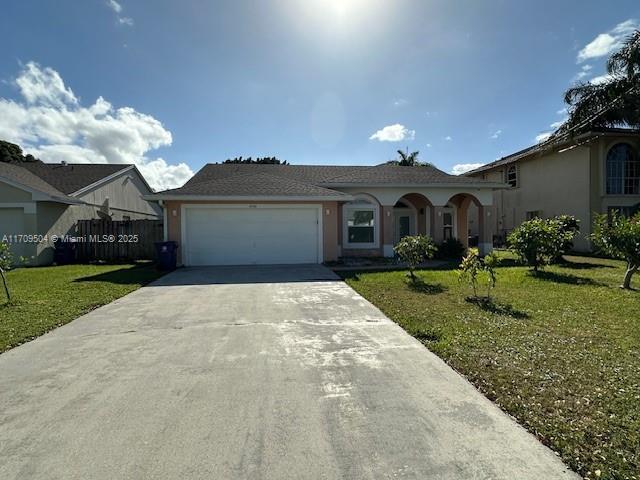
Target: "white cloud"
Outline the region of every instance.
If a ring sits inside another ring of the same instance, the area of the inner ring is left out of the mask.
[[[432,144],[428,143],[426,145],[427,148],[431,148],[432,146]]]
[[[119,13],[122,11],[122,6],[115,0],[109,0],[107,3],[107,4],[114,12]]]
[[[567,114],[567,112],[568,112],[566,107],[560,109],[555,113],[558,115],[563,115],[563,116]]]
[[[598,35],[589,43],[579,51],[576,62],[581,63],[590,59],[602,57],[621,47],[625,39],[635,31],[640,25],[636,19],[629,19],[620,23],[608,32],[602,33]]]
[[[160,158],[148,158],[146,152],[172,144],[172,134],[154,117],[141,113],[130,107],[115,108],[101,96],[89,107],[82,106],[71,90],[65,86],[63,80],[55,70],[42,67],[31,61],[22,70],[16,81],[24,102],[0,98],[0,138],[19,144],[28,152],[46,162],[57,162],[122,163],[135,164],[141,171],[151,186],[158,189],[164,189],[180,186],[194,174],[187,164],[170,165]]]
[[[392,125],[386,126],[382,129],[377,131],[368,138],[371,140],[385,141],[392,142],[396,142],[406,140],[413,140],[415,137],[415,130],[407,129],[404,125],[398,124],[394,124]]]
[[[115,0],[107,0],[106,3],[109,8],[113,10],[116,14],[116,20],[118,25],[133,26],[134,22],[132,18],[119,15],[123,12],[123,8],[121,4]]]
[[[451,136],[447,136],[443,139],[446,141],[452,141],[452,137]]]
[[[478,168],[486,164],[482,163],[468,163],[466,164],[457,164],[453,166],[451,173],[455,175],[460,175],[467,172]]]
[[[574,76],[573,81],[577,81],[581,80],[589,75],[593,67],[589,64],[586,64],[582,66],[580,71]]]
[[[540,143],[545,141],[551,137],[552,132],[543,132],[535,137],[535,139],[536,143]]]
[[[489,137],[492,139],[497,139],[502,134],[502,130],[500,129],[494,133],[494,134]]]
[[[565,119],[554,122],[549,126],[554,130],[557,129],[564,124],[567,119],[565,117]]]
[[[408,104],[408,100],[407,100],[403,98],[399,98],[393,101],[393,105],[396,107],[400,107],[404,106]]]
[[[614,76],[609,74],[602,74],[604,75],[597,76],[588,81],[590,83],[594,85],[599,85],[605,83],[614,78]]]

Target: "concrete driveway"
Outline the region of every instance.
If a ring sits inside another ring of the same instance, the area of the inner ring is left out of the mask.
[[[475,390],[467,382],[322,266],[182,269],[30,343],[0,355],[0,477],[4,479],[395,479],[576,479],[555,456]]]

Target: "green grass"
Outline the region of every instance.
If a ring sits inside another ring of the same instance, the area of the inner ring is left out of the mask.
[[[585,478],[618,479],[640,479],[640,291],[625,291],[619,288],[624,271],[622,262],[582,257],[568,257],[565,265],[549,267],[537,277],[507,258],[498,272],[498,284],[493,305],[480,305],[467,301],[471,288],[460,283],[454,268],[418,272],[423,282],[413,289],[409,287],[403,271],[346,275],[346,281],[381,310],[467,378],[482,392],[558,453],[566,463]],[[639,288],[639,275],[633,279]]]
[[[88,312],[131,292],[162,275],[153,265],[69,265],[52,267],[22,268],[8,272],[8,282],[14,298],[10,305],[5,302],[4,290],[0,290],[0,353],[31,340]]]

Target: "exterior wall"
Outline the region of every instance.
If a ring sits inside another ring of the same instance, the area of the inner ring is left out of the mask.
[[[575,215],[581,222],[581,234],[575,241],[576,250],[589,250],[589,243],[587,238],[591,221],[590,196],[590,148],[585,145],[561,152],[557,152],[517,162],[518,174],[518,186],[514,188],[495,190],[493,206],[486,208],[488,217],[495,217],[489,223],[493,234],[503,237],[526,219],[528,212],[538,211],[545,218],[563,214]],[[482,172],[476,176],[492,181],[504,181],[506,165],[487,172]],[[478,235],[478,219],[477,212],[471,214],[472,235]]]
[[[214,202],[200,201],[166,201],[164,207],[166,211],[166,226],[167,240],[177,242],[179,246],[178,251],[178,264],[182,266],[182,258],[180,246],[182,241],[181,236],[181,215],[182,205],[194,204],[203,205],[263,204],[285,205],[288,204],[300,204],[321,205],[323,218],[322,221],[323,250],[324,262],[336,261],[339,256],[339,241],[338,237],[339,227],[338,220],[340,208],[338,202],[332,201],[327,202],[309,201],[270,201],[257,202],[235,201],[218,201]]]
[[[619,142],[629,143],[640,155],[640,135],[603,135],[589,143],[561,152],[556,152],[518,162],[518,188],[494,191],[494,206],[488,209],[489,214],[495,216],[490,223],[493,234],[502,236],[524,221],[527,212],[540,211],[544,218],[562,214],[575,215],[581,222],[581,233],[574,243],[577,251],[588,251],[591,247],[588,238],[592,230],[592,213],[607,213],[610,207],[630,207],[640,204],[640,195],[606,195],[606,157],[610,148]],[[506,167],[497,167],[489,171],[478,173],[476,177],[492,181],[503,181]],[[471,221],[475,219],[472,212]]]
[[[104,212],[109,214],[113,220],[123,220],[126,215],[131,219],[149,219],[162,218],[162,209],[155,203],[144,200],[141,196],[152,193],[146,186],[139,175],[135,170],[130,170],[116,177],[108,182],[79,195],[78,198],[93,206],[102,207]]]
[[[32,194],[28,192],[4,183],[0,182],[0,242],[5,235],[38,234],[37,226],[36,203],[32,198]],[[25,243],[11,243],[10,249],[16,263],[18,265],[20,257],[32,257],[36,255],[36,245]]]

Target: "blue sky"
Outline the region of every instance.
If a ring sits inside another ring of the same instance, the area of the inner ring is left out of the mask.
[[[450,172],[456,165],[484,163],[530,145],[563,117],[562,92],[580,76],[584,81],[603,75],[606,56],[640,19],[640,4],[636,1],[549,1],[307,0],[239,1],[45,0],[37,2],[5,2],[0,24],[4,39],[0,64],[0,138],[17,142],[45,160],[135,162],[159,189],[179,184],[204,164],[236,156],[276,156],[296,164],[377,164],[392,158],[398,148],[420,151],[420,158]]]

